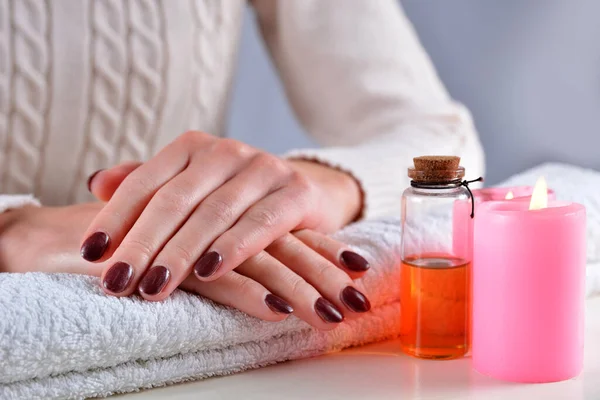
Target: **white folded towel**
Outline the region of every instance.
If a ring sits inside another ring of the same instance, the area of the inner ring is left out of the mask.
[[[361,253],[374,263],[374,270],[359,282],[369,294],[374,309],[363,318],[346,322],[332,332],[318,332],[293,316],[282,323],[267,323],[193,295],[179,291],[161,303],[147,302],[138,297],[117,298],[104,295],[96,278],[75,275],[34,273],[22,274],[0,274],[0,331],[2,339],[0,348],[0,399],[71,398],[106,395],[215,375],[222,375],[292,359],[304,358],[354,345],[395,337],[399,320],[398,285],[399,276],[395,257],[400,231],[398,221],[362,223],[348,228],[337,237],[352,245],[359,245]]]
[[[336,238],[349,244],[371,261],[373,267],[359,283],[369,295],[373,308],[361,318],[345,322],[331,332],[318,332],[292,316],[282,323],[262,322],[235,310],[215,304],[198,296],[178,291],[161,303],[145,302],[138,297],[118,298],[106,296],[100,289],[96,278],[64,274],[0,274],[0,399],[75,398],[102,396],[212,376],[232,373],[288,360],[308,357],[352,346],[395,337],[399,329],[399,286],[398,251],[400,240],[399,220],[393,220],[369,221],[350,226],[337,234]],[[511,180],[509,184],[532,184],[539,175],[545,175],[559,198],[571,199],[584,203],[588,208],[588,239],[590,244],[587,286],[588,295],[600,291],[600,190],[600,173],[556,165],[547,165]]]

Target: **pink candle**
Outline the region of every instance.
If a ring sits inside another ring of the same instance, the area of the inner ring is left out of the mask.
[[[474,196],[478,202],[489,201],[495,201],[506,200],[509,193],[513,194],[508,199],[520,198],[524,197],[531,196],[534,187],[528,186],[518,186],[516,187],[509,187],[487,188],[480,189],[472,191]]]
[[[585,238],[586,212],[582,205],[572,203],[550,202],[548,208],[529,210],[529,203],[521,201],[484,202],[478,206],[475,224],[473,284],[473,366],[479,372],[499,379],[518,382],[550,382],[573,378],[581,372],[583,363],[584,301],[586,249]]]
[[[468,202],[456,202],[453,215],[454,221],[453,225],[454,229],[453,236],[453,251],[456,256],[464,259],[473,260],[473,246],[474,222],[473,218],[467,225],[461,222],[465,218],[469,218],[471,213],[471,204]],[[533,186],[517,186],[513,187],[504,187],[477,189],[472,191],[475,203],[475,215],[480,204],[489,201],[519,201],[530,202],[533,191]],[[551,201],[555,199],[555,193],[552,189],[548,189],[548,197]]]
[[[473,190],[473,194],[475,198],[476,202],[511,200],[525,200],[529,201],[533,192],[533,186],[516,186],[514,187],[506,187],[488,188]],[[549,189],[548,191],[549,199],[554,199],[555,195],[553,190]]]

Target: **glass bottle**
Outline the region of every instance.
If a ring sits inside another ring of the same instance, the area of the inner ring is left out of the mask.
[[[411,179],[411,186],[403,193],[402,202],[401,293],[401,330],[400,341],[404,352],[415,357],[433,359],[449,359],[463,356],[468,352],[470,337],[470,298],[471,250],[463,245],[470,242],[471,222],[471,195],[462,182],[465,172],[464,168],[459,166],[460,157],[415,157],[414,168],[409,168],[408,175]]]

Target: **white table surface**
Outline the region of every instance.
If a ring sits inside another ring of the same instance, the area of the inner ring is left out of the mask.
[[[600,296],[586,301],[586,332],[584,372],[577,379],[549,384],[516,384],[500,382],[472,371],[470,358],[448,361],[431,361],[415,359],[402,354],[396,341],[376,344],[311,359],[290,362],[234,375],[150,390],[122,396],[128,400],[187,399],[308,399],[312,400],[329,399],[420,399],[525,400],[581,400],[600,400]]]

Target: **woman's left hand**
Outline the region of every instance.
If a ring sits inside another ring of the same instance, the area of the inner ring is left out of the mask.
[[[181,136],[150,160],[129,173],[87,230],[81,252],[87,261],[100,262],[110,258],[115,261],[102,274],[105,292],[119,296],[126,296],[134,292],[140,279],[151,265],[169,266],[170,280],[163,293],[170,293],[193,271],[202,282],[215,280],[259,253],[277,239],[294,230],[305,229],[329,232],[341,227],[355,218],[360,209],[360,191],[356,182],[347,174],[309,162],[290,162],[230,139],[222,139],[198,132],[190,132]]]

